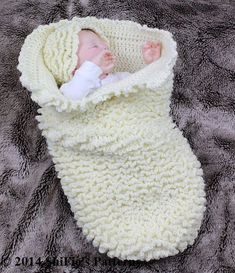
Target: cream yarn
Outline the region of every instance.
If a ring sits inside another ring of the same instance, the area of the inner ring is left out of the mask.
[[[198,234],[206,206],[206,202],[202,169],[187,140],[169,116],[171,95],[173,88],[173,70],[177,57],[176,43],[171,32],[143,26],[133,21],[123,20],[100,19],[93,17],[74,17],[72,21],[62,20],[55,24],[40,26],[26,38],[20,54],[18,68],[22,74],[20,78],[21,82],[31,93],[31,98],[41,106],[36,117],[40,129],[45,137],[64,191],[67,196],[78,225],[89,240],[102,253],[106,253],[110,257],[116,257],[122,260],[140,260],[147,261],[177,254],[193,244]],[[72,101],[61,94],[54,78],[43,62],[42,49],[49,35],[61,26],[72,28],[74,24],[75,29],[84,27],[89,28],[99,27],[109,40],[111,49],[118,58],[116,71],[128,71],[134,73],[123,80],[105,85],[80,101]],[[149,39],[161,42],[163,46],[162,55],[160,59],[148,65],[144,65],[141,53],[141,44]]]
[[[56,81],[59,86],[63,83],[69,81],[72,77],[72,73],[76,66],[77,62],[77,57],[76,53],[79,46],[79,38],[78,34],[81,29],[78,25],[70,24],[66,24],[68,25],[63,25],[57,28],[50,34],[46,40],[45,45],[42,50],[43,50],[44,61],[47,67],[54,77]],[[109,44],[109,41],[98,27],[95,26],[91,29],[95,30],[98,35],[102,38]]]

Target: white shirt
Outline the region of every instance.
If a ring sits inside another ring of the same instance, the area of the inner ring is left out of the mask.
[[[103,80],[99,79],[99,77],[103,72],[101,68],[97,65],[94,63],[90,61],[86,61],[79,67],[81,68],[77,69],[72,79],[68,82],[61,85],[60,90],[62,94],[69,98],[74,100],[81,99],[94,91],[101,86],[112,82],[120,80],[126,77],[132,73],[126,72],[117,72],[112,74],[108,74]]]

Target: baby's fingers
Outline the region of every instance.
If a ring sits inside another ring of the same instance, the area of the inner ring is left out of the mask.
[[[143,46],[143,48],[154,48],[155,46],[155,48],[160,46],[161,44],[161,42],[147,41]]]
[[[141,47],[146,48],[147,48],[151,46],[152,44],[152,42],[150,41],[146,41],[148,42],[144,42],[146,43]]]
[[[106,57],[105,60],[107,62],[115,62],[116,60],[116,58],[112,56],[108,56],[110,57]]]

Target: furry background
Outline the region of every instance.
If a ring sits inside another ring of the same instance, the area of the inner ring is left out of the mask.
[[[1,11],[0,24],[1,33],[0,94],[0,242],[1,272],[7,273],[30,272],[85,272],[98,272],[105,273],[116,272],[149,273],[153,272],[182,273],[235,273],[235,87],[235,1],[222,1],[135,0],[89,1],[29,0],[11,1],[1,0],[0,7]],[[16,68],[20,50],[25,38],[35,27],[75,16],[90,16],[124,19],[171,31],[177,43],[179,56],[175,68],[175,83],[171,103],[171,116],[188,140],[194,152],[202,164],[206,184],[207,208],[199,235],[194,244],[178,255],[148,262],[122,262],[117,259],[111,259],[104,254],[100,254],[97,249],[87,242],[81,231],[77,226],[66,197],[63,192],[51,158],[48,152],[46,141],[38,128],[35,118],[39,106],[31,100],[29,92],[21,86],[19,79],[20,73]],[[48,257],[80,257],[80,264],[73,266],[51,266],[46,262],[39,263],[39,259],[43,260]]]

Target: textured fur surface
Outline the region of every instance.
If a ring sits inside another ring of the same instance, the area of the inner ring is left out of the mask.
[[[1,271],[6,272],[137,272],[143,273],[158,272],[217,272],[233,273],[235,269],[234,255],[235,249],[234,220],[235,196],[234,181],[235,157],[235,121],[234,116],[235,106],[234,82],[235,78],[234,43],[234,3],[230,1],[171,1],[166,1],[51,1],[1,1],[1,91],[0,96],[1,136],[0,190],[1,228],[0,239]],[[31,100],[28,92],[19,82],[19,73],[16,68],[19,51],[25,37],[38,25],[44,23],[55,22],[63,18],[70,18],[75,15],[84,16],[90,15],[131,20],[171,31],[177,40],[179,57],[175,67],[175,83],[171,101],[171,114],[176,123],[190,143],[191,147],[201,163],[205,176],[208,206],[200,232],[195,244],[176,256],[149,262],[120,262],[99,253],[91,244],[86,241],[79,228],[77,228],[66,197],[63,192],[44,138],[38,128],[35,117],[38,106]],[[78,257],[78,264],[74,266],[50,266],[47,262],[35,265],[38,258],[44,259],[48,257]],[[22,266],[22,257],[28,257],[28,265]]]

